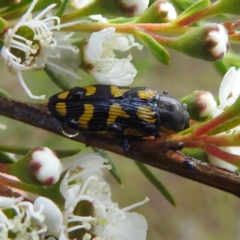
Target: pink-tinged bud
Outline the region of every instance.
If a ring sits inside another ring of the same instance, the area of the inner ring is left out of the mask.
[[[189,114],[191,119],[193,119],[197,121],[200,121],[212,115],[215,108],[216,110],[217,104],[213,96],[210,92],[204,91],[194,91],[193,93],[183,98],[181,101],[187,105],[187,110]]]
[[[51,185],[55,183],[59,180],[60,175],[63,170],[63,167],[60,161],[57,157],[55,153],[53,151],[46,147],[40,147],[33,150],[29,164],[29,169],[30,167],[31,172],[37,179],[39,181],[44,185]]]
[[[163,0],[159,0],[155,2],[143,13],[145,14],[142,15],[133,22],[140,23],[161,23],[173,21],[177,16],[177,14],[173,5]]]
[[[120,0],[122,8],[123,8],[125,12],[129,12],[131,16],[138,16],[142,15],[145,10],[147,9],[149,2],[149,0]]]
[[[178,38],[173,47],[174,48],[190,56],[208,61],[217,61],[222,59],[228,50],[228,35],[226,30],[221,24],[217,24],[213,23],[214,24],[208,24],[203,27],[199,27],[189,31]]]
[[[210,26],[209,28],[209,32],[206,38],[206,41],[209,46],[209,51],[212,55],[214,57],[218,59],[222,59],[225,54],[227,53],[228,49],[228,35],[225,28],[222,25],[218,24],[218,25],[211,28]]]
[[[159,12],[162,17],[164,21],[164,22],[168,22],[172,21],[176,19],[177,15],[176,11],[172,4],[169,3],[165,1],[156,1],[159,2]]]

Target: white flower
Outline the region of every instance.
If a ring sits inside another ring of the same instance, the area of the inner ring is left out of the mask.
[[[209,51],[213,57],[217,60],[218,60],[222,59],[227,52],[228,50],[228,35],[226,29],[220,24],[213,24],[215,25],[210,25],[208,26],[209,32],[206,38],[207,39],[205,39],[209,46]]]
[[[240,92],[240,69],[236,70],[236,68],[235,67],[231,67],[225,75],[221,83],[219,91],[219,104],[218,108],[214,111],[213,116],[214,117],[218,115],[223,112],[223,111],[226,107],[230,106],[236,101],[239,96]]]
[[[177,16],[177,14],[175,9],[172,4],[169,3],[164,1],[163,2],[159,1],[159,11],[161,15],[164,15],[164,18],[165,22],[169,22],[175,20]]]
[[[16,237],[11,239],[18,240],[22,239],[27,240],[54,239],[65,240],[74,239],[77,237],[86,240],[94,239],[103,240],[146,240],[147,223],[144,217],[136,213],[129,212],[129,211],[147,202],[148,199],[130,206],[126,208],[120,209],[117,203],[112,203],[110,188],[103,178],[102,170],[110,167],[104,164],[106,160],[96,154],[89,154],[79,159],[66,173],[60,185],[60,191],[65,201],[61,209],[51,200],[45,197],[39,197],[33,202],[23,200],[23,197],[15,198],[0,197],[0,239],[7,239],[9,233],[14,233]],[[4,211],[9,209],[16,213],[12,218],[12,211]],[[11,212],[11,217],[7,215]]]
[[[63,170],[63,167],[60,161],[57,157],[55,153],[53,151],[46,147],[40,147],[42,148],[37,148],[33,151],[31,155],[31,159],[29,163],[29,166],[33,173],[39,181],[45,185],[51,185],[57,182],[58,181]]]
[[[76,74],[72,72],[72,69],[79,65],[79,60],[78,56],[79,50],[71,44],[68,34],[65,38],[65,35],[54,32],[60,30],[61,27],[72,25],[76,23],[71,23],[60,25],[60,20],[58,17],[54,16],[45,17],[57,4],[52,4],[32,19],[31,13],[38,0],[33,0],[33,1],[28,10],[14,27],[8,29],[4,36],[4,44],[1,53],[4,60],[7,64],[12,72],[17,74],[20,83],[30,98],[39,99],[44,99],[44,96],[34,96],[28,88],[25,83],[22,76],[22,71],[42,69],[47,65],[62,73],[66,73],[78,78]],[[64,59],[64,64],[60,61],[55,61],[64,57],[68,54],[68,59]],[[71,70],[65,69],[67,64]],[[28,32],[25,37],[23,32],[27,32],[28,29]]]
[[[107,223],[103,224],[99,224],[94,227],[93,233],[99,237],[102,237],[102,239],[125,240],[145,240],[146,238],[147,223],[144,217],[141,215],[137,213],[133,213],[125,212],[124,209],[118,209],[118,206],[114,207],[116,208],[110,209],[106,212],[106,216],[103,220]],[[148,200],[146,199],[147,200],[141,203],[142,204]]]
[[[60,190],[65,199],[64,222],[66,229],[62,232],[61,237],[66,237],[68,233],[73,233],[79,229],[84,229],[88,232],[83,237],[83,239],[91,239],[92,234],[96,235],[96,239],[103,240],[121,240],[142,240],[146,239],[147,222],[141,215],[133,213],[128,213],[127,211],[146,202],[146,200],[124,209],[119,209],[118,204],[111,202],[111,194],[109,186],[104,180],[102,176],[102,169],[109,167],[103,163],[106,160],[95,154],[88,154],[77,161],[74,167],[70,169],[61,183]],[[80,216],[73,213],[74,210],[82,201],[90,203],[85,206],[89,206],[89,212],[93,212],[93,216]],[[71,227],[67,227],[70,222],[75,224]]]
[[[27,201],[23,201],[23,197],[15,198],[0,197],[0,239],[2,240],[9,239],[9,233],[16,237],[10,239],[15,239],[17,240],[22,239],[26,240],[37,239],[43,239],[47,231],[47,227],[44,223],[45,218],[41,211],[35,211],[32,203]],[[8,213],[15,214],[8,218]]]
[[[128,8],[132,10],[133,8],[134,10],[132,16],[138,16],[142,15],[145,10],[147,9],[149,2],[149,0],[119,0],[122,2],[123,6],[124,9],[128,9]]]
[[[132,35],[127,35],[115,34],[115,28],[110,27],[105,29],[98,32],[92,33],[84,48],[84,62],[87,67],[89,72],[96,80],[102,84],[117,85],[121,86],[131,84],[137,72],[137,71],[134,67],[130,62],[131,56],[127,58],[123,59],[116,59],[113,50],[126,51],[135,46],[139,49],[143,47],[139,44],[134,42],[134,39]]]
[[[236,101],[240,94],[240,69],[236,70],[236,68],[235,67],[231,67],[225,75],[221,83],[219,91],[219,103],[218,107],[214,109],[213,113],[213,117],[215,117],[222,113],[226,107],[230,106]],[[236,171],[238,168],[235,166],[211,155],[209,155],[209,161],[214,164],[232,171]],[[236,155],[240,155],[240,147],[233,147],[229,146],[231,147],[221,147],[220,149]],[[224,133],[221,134],[227,134],[240,133],[240,127],[236,127]]]

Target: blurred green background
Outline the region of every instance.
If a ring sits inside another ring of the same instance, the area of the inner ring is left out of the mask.
[[[168,240],[182,239],[187,240],[231,240],[240,239],[240,202],[238,198],[229,194],[161,170],[150,168],[156,175],[166,186],[173,195],[177,203],[177,208],[172,207],[152,185],[148,181],[140,172],[131,159],[110,154],[120,173],[123,181],[124,187],[119,186],[109,173],[106,173],[106,180],[111,184],[113,201],[118,202],[121,208],[128,206],[136,202],[141,201],[147,196],[151,200],[146,204],[134,210],[145,216],[148,222],[148,240],[157,240],[161,239]],[[153,56],[145,50],[138,52],[132,52],[134,63],[138,70],[138,74],[135,79],[133,86],[147,86],[152,87],[161,92],[165,90],[171,95],[180,98],[190,93],[195,90],[208,90],[217,96],[220,83],[222,79],[220,75],[211,64],[200,60],[190,58],[182,54],[170,51],[171,55],[170,66],[165,66],[155,60]],[[80,148],[84,149],[79,156],[92,150],[83,145],[47,132],[4,117],[0,116],[0,123],[7,124],[7,130],[0,130],[0,144],[18,145],[27,147],[46,146],[55,149],[67,149]],[[36,71],[31,73],[23,73],[25,81],[34,94],[39,95],[46,94],[47,98],[60,90],[57,86],[52,83],[43,71]],[[0,72],[2,81],[0,87],[6,90],[10,93],[12,98],[23,101],[36,102],[40,102],[29,99],[21,87],[16,77],[11,75],[7,70],[5,64],[1,61],[1,67]],[[71,85],[86,85],[95,81],[86,79],[90,78],[81,72],[78,73],[82,76],[82,81],[71,80]]]

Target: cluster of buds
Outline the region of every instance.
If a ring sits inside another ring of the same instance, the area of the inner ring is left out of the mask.
[[[121,86],[131,84],[137,74],[137,70],[131,62],[132,56],[130,55],[125,58],[116,58],[116,51],[124,52],[134,47],[141,50],[144,46],[134,41],[134,35],[161,60],[168,62],[167,50],[163,50],[161,45],[175,49],[191,56],[209,61],[216,61],[222,59],[226,53],[228,48],[228,34],[222,25],[218,24],[212,24],[191,29],[177,38],[168,38],[155,35],[155,30],[150,26],[142,24],[151,22],[157,24],[165,23],[169,22],[173,25],[178,23],[177,14],[173,6],[166,1],[159,0],[150,5],[148,0],[138,1],[132,1],[116,0],[103,7],[102,2],[98,0],[76,1],[71,2],[72,6],[78,9],[62,16],[61,18],[52,14],[57,4],[51,4],[41,12],[37,14],[32,13],[39,0],[34,0],[27,11],[13,27],[9,27],[6,22],[2,21],[0,25],[2,29],[3,37],[3,45],[1,50],[1,54],[8,67],[12,73],[16,74],[22,86],[30,97],[36,99],[44,99],[45,95],[39,96],[33,95],[25,83],[22,74],[23,71],[46,69],[52,73],[48,76],[59,78],[59,74],[67,74],[77,79],[81,79],[77,71],[80,68],[88,73],[97,81],[101,84],[113,84]],[[119,27],[122,26],[114,24],[114,20],[106,19],[110,15],[116,17],[122,16],[131,17],[125,34]],[[94,24],[99,24],[98,30],[92,33],[88,39],[84,36],[83,38],[75,37],[74,34],[82,29],[89,31],[94,28]],[[96,14],[101,14],[105,17],[96,16]],[[141,28],[136,27],[140,22]],[[89,16],[89,20],[86,20],[86,16]]]
[[[188,111],[192,119],[196,121],[206,121],[205,123],[198,125],[194,122],[192,130],[187,130],[188,134],[180,136],[170,136],[170,139],[174,141],[183,141],[186,148],[196,148],[201,149],[207,152],[209,162],[232,171],[236,171],[240,165],[240,158],[239,135],[240,129],[238,124],[239,122],[240,80],[240,71],[232,67],[228,71],[223,78],[220,86],[218,99],[220,100],[217,103],[210,92],[197,91],[183,98],[182,100],[188,107]]]

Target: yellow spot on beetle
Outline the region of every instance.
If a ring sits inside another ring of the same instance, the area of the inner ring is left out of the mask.
[[[130,90],[131,89],[120,89],[119,87],[115,86],[110,86],[110,90],[113,97],[119,97],[123,95],[123,93],[124,93]]]
[[[55,107],[57,112],[61,115],[64,116],[65,116],[67,111],[66,104],[67,103],[62,102],[58,102]]]
[[[151,99],[156,96],[157,92],[153,90],[149,89],[144,89],[146,90],[139,90],[138,93],[138,97],[141,99]]]
[[[66,99],[69,93],[69,91],[65,91],[63,92],[59,94],[58,93],[58,98],[61,99]]]
[[[86,91],[86,96],[90,96],[94,94],[95,92],[96,94],[96,87],[94,86],[90,86],[92,85],[83,87]]]
[[[117,117],[123,117],[128,118],[130,117],[122,108],[120,104],[116,103],[115,103],[111,105],[109,109],[109,116],[107,120],[107,125],[111,125],[111,124],[115,123]]]
[[[140,106],[139,105],[138,110],[136,114],[139,118],[149,123],[155,123],[156,121],[156,114],[152,108],[148,106]]]
[[[88,121],[92,119],[94,111],[94,106],[91,104],[84,104],[84,110],[83,114],[79,117],[78,122],[82,128],[88,128]]]

